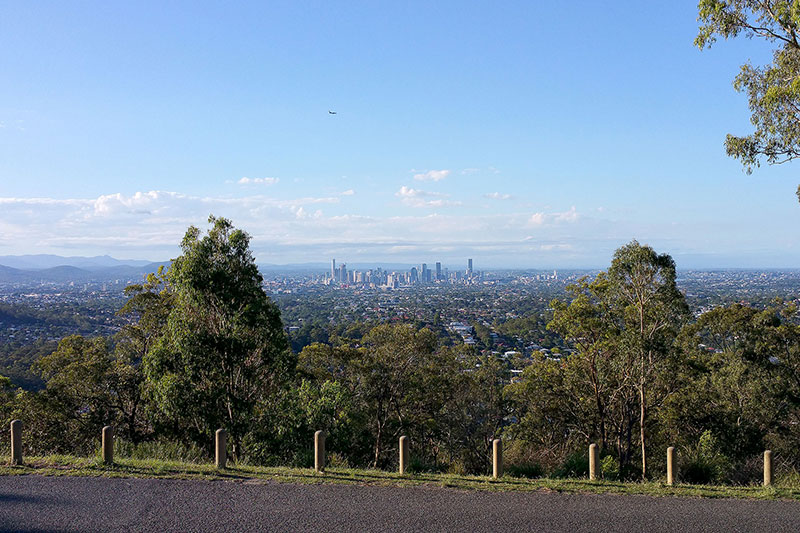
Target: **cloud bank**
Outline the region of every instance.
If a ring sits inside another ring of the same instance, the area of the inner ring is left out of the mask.
[[[494,213],[475,210],[475,205],[455,201],[445,194],[402,186],[394,195],[400,208],[382,215],[347,212],[361,207],[348,198],[349,190],[332,195],[277,198],[265,195],[229,196],[201,196],[169,191],[142,191],[131,194],[109,193],[92,198],[0,197],[0,254],[53,253],[63,255],[113,255],[118,257],[162,260],[177,256],[181,239],[190,224],[205,230],[208,215],[225,216],[252,236],[251,246],[260,263],[324,262],[335,256],[345,261],[429,262],[439,260],[452,264],[473,257],[483,265],[525,267],[607,267],[614,249],[636,238],[674,256],[681,267],[680,256],[703,252],[706,258],[752,247],[754,257],[764,254],[763,236],[742,226],[728,242],[717,238],[711,245],[701,232],[680,222],[656,223],[611,218],[611,214],[593,209],[582,211],[575,206],[532,212],[501,209]],[[790,240],[782,247],[784,257],[797,258],[800,242]],[[443,212],[428,212],[421,208],[439,209]]]

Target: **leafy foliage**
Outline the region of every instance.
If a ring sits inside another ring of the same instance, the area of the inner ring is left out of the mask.
[[[212,216],[208,219],[212,227],[203,238],[197,228],[190,226],[181,244],[183,254],[175,259],[167,274],[167,281],[174,296],[163,333],[144,357],[144,366],[160,427],[176,436],[187,435],[195,442],[209,442],[216,428],[226,427],[230,433],[234,457],[239,454],[241,443],[257,404],[263,396],[273,394],[292,373],[294,366],[278,309],[262,289],[262,279],[249,248],[249,235],[233,227],[230,221]]]
[[[699,31],[694,43],[700,48],[710,47],[719,36],[726,39],[744,34],[747,38],[759,37],[775,45],[772,63],[764,66],[743,65],[734,82],[734,89],[747,94],[754,132],[745,136],[728,135],[725,144],[727,153],[741,161],[749,174],[763,156],[771,164],[787,162],[800,156],[800,43],[797,38],[800,25],[800,3],[789,0],[701,0],[698,5]],[[800,186],[797,193],[800,200]]]

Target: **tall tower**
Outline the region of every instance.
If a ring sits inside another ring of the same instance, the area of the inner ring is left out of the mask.
[[[334,282],[336,279],[336,265],[335,258],[331,260],[331,278]]]
[[[467,276],[470,277],[472,276],[473,270],[473,260],[470,258],[468,261]]]
[[[436,262],[436,280],[439,281],[442,279],[442,273],[441,262]]]

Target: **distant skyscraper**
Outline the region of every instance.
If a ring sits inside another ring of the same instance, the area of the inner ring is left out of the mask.
[[[421,281],[424,282],[428,281],[429,272],[427,268],[427,264],[426,263],[422,263],[421,276]]]
[[[331,278],[332,280],[336,280],[336,266],[335,259],[332,259],[331,262]]]
[[[442,273],[441,262],[436,262],[436,280],[439,281],[442,279]]]
[[[470,278],[473,272],[473,261],[470,257],[470,259],[468,259],[468,263],[467,274]]]
[[[347,273],[346,264],[341,264],[339,271],[339,279],[340,283],[346,284],[348,281],[348,277]]]

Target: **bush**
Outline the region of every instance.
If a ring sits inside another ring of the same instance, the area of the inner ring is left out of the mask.
[[[352,467],[350,463],[347,458],[343,454],[336,452],[331,453],[327,454],[326,461],[326,465],[332,468],[341,468],[348,469]]]
[[[506,469],[506,474],[512,477],[525,478],[535,478],[542,477],[544,473],[544,469],[539,464],[533,463],[526,463],[524,464],[515,464],[509,465]]]
[[[602,478],[608,480],[620,480],[619,462],[611,455],[607,455],[601,459],[600,466]]]
[[[567,456],[565,460],[556,469],[552,475],[556,478],[571,478],[586,477],[588,476],[589,466],[588,454],[581,452],[576,452]]]
[[[447,473],[452,475],[463,476],[471,474],[464,461],[460,459],[455,459],[450,462],[447,468]],[[434,472],[428,464],[426,469],[424,466],[423,469],[419,470],[411,469],[412,472]],[[411,462],[413,468],[414,462],[413,458]],[[423,466],[422,462],[419,466]]]
[[[679,474],[683,481],[694,484],[705,484],[718,483],[724,481],[731,469],[731,460],[720,452],[716,438],[710,430],[705,430],[701,436],[696,447],[688,450],[687,459],[682,468],[679,468]]]
[[[114,439],[114,450],[115,456],[139,460],[155,460],[194,463],[202,463],[209,462],[210,458],[206,451],[194,445],[187,445],[179,442],[162,439],[140,443],[136,445],[123,439]],[[98,457],[100,452],[98,447]]]

